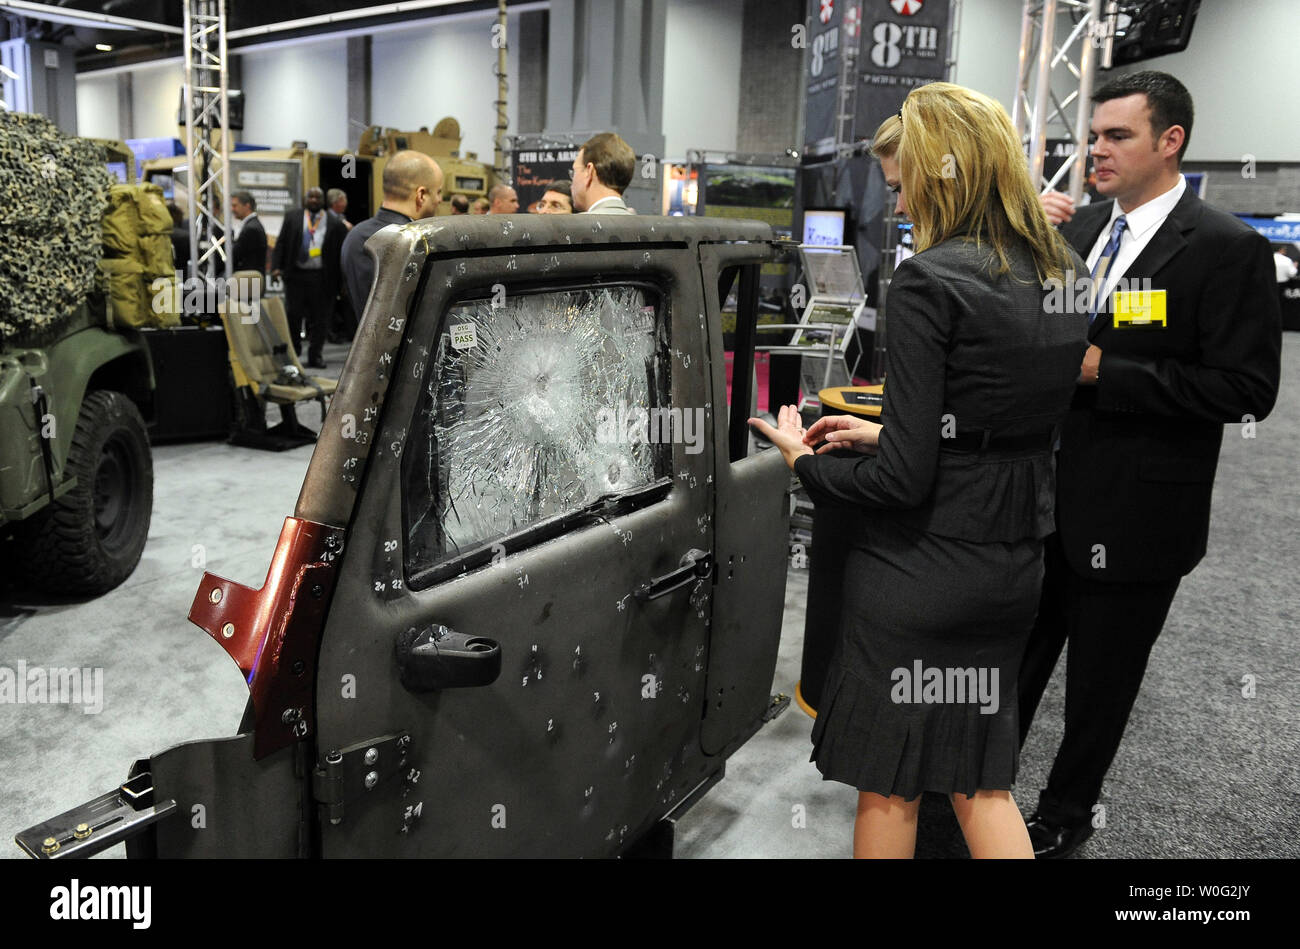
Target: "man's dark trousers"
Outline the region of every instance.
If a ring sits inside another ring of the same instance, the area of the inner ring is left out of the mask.
[[[1046,786],[1039,797],[1038,814],[1050,822],[1071,826],[1087,821],[1121,741],[1130,712],[1140,689],[1149,654],[1161,631],[1181,578],[1155,582],[1105,583],[1078,576],[1065,561],[1058,533],[1045,540],[1045,580],[1035,627],[1028,642],[1019,677],[1020,739],[1022,745],[1068,635],[1065,732]]]
[[[325,343],[332,309],[332,302],[328,297],[324,270],[310,270],[298,269],[286,274],[284,279],[289,327],[296,353],[301,354],[301,334],[305,324],[309,338],[308,362],[323,362],[323,347]]]
[[[1077,827],[1089,816],[1118,747],[1150,654],[1182,577],[1188,575],[1206,554],[1215,474],[1225,427],[1236,438],[1269,414],[1276,399],[1280,370],[1281,333],[1272,257],[1267,240],[1233,216],[1206,205],[1186,186],[1174,207],[1123,274],[1162,314],[1148,321],[1117,321],[1110,297],[1100,305],[1087,337],[1101,352],[1096,385],[1080,387],[1062,425],[1057,457],[1056,534],[1048,540],[1040,614],[1027,644],[1019,682],[1022,742],[1064,641],[1068,636],[1065,735],[1037,812],[1051,824]],[[1079,208],[1060,233],[1084,257],[1111,225],[1113,201],[1101,201]]]

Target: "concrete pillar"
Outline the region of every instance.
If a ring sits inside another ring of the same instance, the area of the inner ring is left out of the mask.
[[[667,0],[552,0],[549,21],[545,134],[559,138],[577,138],[579,143],[589,134],[611,130],[626,139],[639,156],[663,156],[664,139],[662,126],[664,53]],[[641,160],[624,200],[642,213],[659,214],[659,179],[642,177]]]
[[[517,98],[517,125],[515,133],[540,133],[546,125],[547,87],[547,63],[549,20],[548,10],[540,10],[518,14],[518,39],[516,55],[512,57],[510,93]]]
[[[132,72],[126,71],[116,75],[116,84],[119,138],[124,139],[137,137],[134,133],[135,128],[134,117]]]
[[[359,145],[362,134],[371,123],[371,56],[372,50],[371,37],[367,35],[347,38],[347,141],[349,150],[355,152]]]
[[[790,27],[804,22],[804,0],[744,0],[737,148],[739,152],[781,154],[788,148],[802,146],[802,78],[803,50],[792,47]]]

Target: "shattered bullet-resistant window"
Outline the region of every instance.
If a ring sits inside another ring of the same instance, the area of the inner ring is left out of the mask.
[[[454,304],[445,315],[425,379],[404,456],[406,567],[410,577],[459,555],[478,550],[520,530],[578,511],[604,498],[638,489],[670,474],[671,450],[640,421],[669,400],[669,346],[666,309],[657,290],[640,285],[496,295]]]

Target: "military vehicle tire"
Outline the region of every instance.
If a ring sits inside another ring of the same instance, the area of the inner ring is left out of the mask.
[[[24,551],[24,571],[32,584],[50,592],[94,596],[111,590],[129,577],[142,555],[151,519],[153,490],[152,461],[146,426],[135,404],[122,393],[105,390],[89,391],[82,404],[67,460],[66,473],[77,478],[76,486],[21,526],[20,549]]]

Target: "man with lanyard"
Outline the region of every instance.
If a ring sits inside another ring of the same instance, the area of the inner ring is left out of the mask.
[[[389,224],[404,224],[436,214],[440,202],[443,173],[435,160],[426,154],[405,149],[395,153],[384,167],[382,182],[384,199],[378,214],[354,226],[342,246],[342,267],[349,295],[357,312],[358,320],[362,318],[374,277],[374,262],[365,251],[365,244],[372,235]]]
[[[290,334],[296,351],[300,354],[302,329],[305,323],[309,331],[308,368],[326,368],[323,351],[334,299],[338,292],[341,274],[339,265],[340,253],[346,231],[341,218],[324,208],[324,195],[320,188],[312,188],[307,193],[302,215],[287,212],[273,252],[272,277],[283,277]]]

